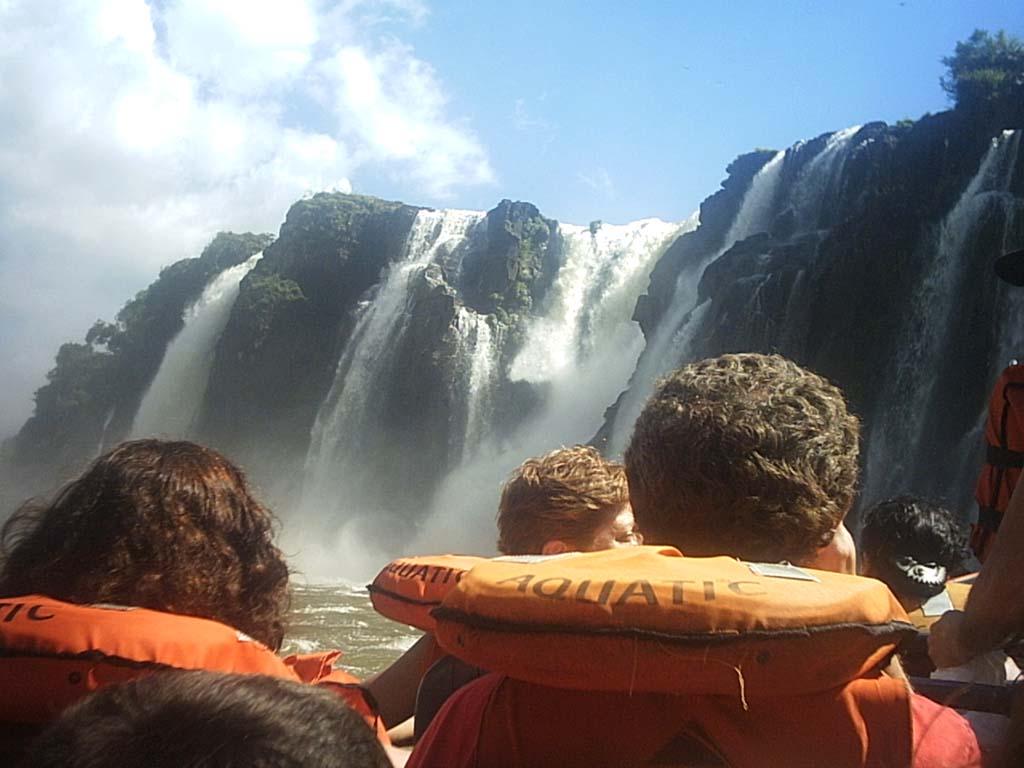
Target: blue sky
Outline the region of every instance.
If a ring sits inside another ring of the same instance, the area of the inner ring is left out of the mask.
[[[893,121],[945,109],[949,105],[940,87],[941,59],[977,27],[1024,34],[1024,10],[1019,2],[975,2],[943,0],[871,0],[863,2],[657,2],[635,3],[609,2],[434,2],[427,20],[405,36],[419,54],[437,68],[452,95],[452,112],[467,117],[492,159],[498,183],[496,189],[476,188],[459,192],[453,204],[473,208],[490,207],[497,195],[531,200],[550,216],[582,224],[596,217],[619,223],[648,216],[681,220],[718,186],[730,159],[755,147],[782,148],[804,138],[871,120]],[[393,180],[372,174],[354,176],[356,186],[387,195]]]
[[[615,224],[651,216],[682,221],[719,185],[729,160],[756,147],[780,148],[821,133],[872,120],[893,121],[948,107],[940,86],[941,58],[978,27],[1024,35],[1020,0],[872,0],[857,2],[577,2],[411,0],[0,0],[0,235],[0,437],[12,433],[31,412],[31,392],[42,384],[61,341],[80,340],[96,318],[111,319],[125,300],[154,280],[162,266],[197,253],[219,229],[276,231],[292,201],[322,189],[361,192],[421,205],[488,209],[505,197],[535,202],[547,216],[577,224],[600,218]]]

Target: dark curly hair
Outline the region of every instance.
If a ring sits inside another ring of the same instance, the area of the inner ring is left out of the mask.
[[[274,518],[248,491],[242,472],[218,452],[189,442],[142,440],[123,443],[95,461],[79,478],[66,485],[50,504],[26,503],[6,522],[0,534],[3,554],[0,566],[0,596],[37,593],[77,604],[114,603],[212,619],[231,625],[275,650],[282,644],[288,600],[288,568],[280,551],[273,543]]]
[[[259,675],[233,675],[200,671],[167,671],[104,688],[72,706],[35,741],[24,765],[36,768],[178,768],[182,766],[213,768],[338,768],[388,768],[391,764],[373,732],[357,713],[330,691],[293,681]]]
[[[635,516],[648,541],[676,546],[694,556],[729,555],[749,560],[808,562],[819,548],[827,544],[852,503],[858,478],[859,422],[849,411],[838,387],[778,355],[747,354],[726,355],[689,364],[662,380],[637,421],[624,459]]]
[[[878,502],[864,514],[860,538],[860,548],[865,560],[865,574],[880,579],[888,584],[898,596],[915,594],[915,585],[891,564],[902,557],[909,557],[919,563],[933,563],[946,569],[946,578],[953,578],[964,573],[964,563],[967,558],[966,537],[955,521],[952,512],[945,507],[922,498],[904,495]]]
[[[539,457],[526,459],[510,476],[503,488],[499,505],[498,524],[499,533],[498,548],[505,555],[538,554],[546,542],[552,539],[559,539],[580,549],[593,539],[597,531],[615,517],[630,500],[623,465],[604,459],[592,446],[577,445],[558,449]]]

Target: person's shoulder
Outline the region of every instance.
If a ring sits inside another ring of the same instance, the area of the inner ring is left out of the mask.
[[[944,768],[948,766],[977,767],[981,765],[981,751],[978,740],[969,722],[955,710],[937,703],[919,694],[913,694],[910,700],[913,734],[914,755],[913,768]]]
[[[495,673],[489,673],[467,684],[455,692],[438,711],[432,722],[417,743],[406,768],[429,768],[433,767],[456,768],[475,765],[480,722],[494,693],[503,682],[505,676]]]

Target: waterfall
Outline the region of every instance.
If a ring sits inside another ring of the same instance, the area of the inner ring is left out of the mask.
[[[481,443],[478,450],[446,477],[431,505],[431,515],[421,526],[420,536],[406,546],[408,551],[492,551],[499,487],[509,472],[527,457],[548,452],[560,446],[587,441],[598,430],[605,408],[625,386],[643,345],[642,335],[631,317],[637,298],[647,284],[651,270],[669,244],[684,230],[693,228],[695,222],[671,224],[651,219],[620,226],[604,224],[587,227],[559,224],[562,259],[556,278],[537,314],[528,323],[523,345],[507,369],[507,378],[534,384],[545,397],[537,415],[507,434],[489,434]]]
[[[637,297],[646,283],[657,258],[680,232],[680,226],[649,218],[623,226],[605,225],[583,227],[563,224],[559,227],[564,258],[555,283],[541,314],[531,321],[523,347],[513,362],[509,374],[511,379],[539,383],[554,380],[568,369],[575,368],[602,344],[625,348],[638,355],[642,336],[635,324],[628,322]],[[618,339],[609,339],[608,334],[622,334]],[[635,365],[635,358],[625,364]]]
[[[338,508],[338,499],[354,485],[363,465],[362,437],[373,428],[376,412],[374,398],[390,368],[395,348],[406,330],[409,315],[407,311],[415,281],[434,260],[464,244],[472,229],[485,219],[482,213],[458,210],[420,210],[413,224],[402,259],[388,268],[375,297],[361,305],[354,328],[340,358],[333,383],[316,416],[304,470],[303,505],[318,510]]]
[[[698,284],[705,268],[737,242],[770,227],[786,152],[780,150],[754,175],[721,246],[693,267],[682,271],[677,279],[671,304],[659,324],[632,377],[630,389],[623,398],[615,417],[609,442],[609,451],[616,456],[624,450],[632,432],[633,424],[653,390],[657,379],[680,364],[689,354],[694,333],[707,308],[697,315]]]
[[[953,207],[940,224],[934,240],[934,256],[911,302],[911,315],[903,330],[894,366],[881,400],[878,419],[868,452],[864,497],[869,503],[903,490],[913,469],[925,463],[924,457],[931,451],[922,443],[924,427],[929,414],[939,404],[935,403],[936,372],[947,350],[945,342],[969,267],[974,263],[970,248],[979,218],[993,205],[1004,205],[1013,198],[1007,193],[1020,141],[1020,131],[1006,131],[993,139],[976,172]],[[994,361],[994,370],[1008,362],[1010,343],[1019,337],[1020,329],[1004,322],[1001,344],[996,345],[1005,359]],[[975,432],[979,439],[981,430],[976,427]],[[984,412],[977,421],[983,424]],[[972,455],[970,446],[962,446]]]
[[[116,411],[116,406],[111,406],[108,410],[104,418],[95,455],[98,456],[102,455],[105,451],[106,445],[107,433]]]
[[[183,312],[184,326],[169,344],[156,374],[141,402],[130,432],[132,438],[156,436],[175,438],[191,437],[202,405],[218,339],[226,326],[242,280],[261,258],[262,253],[257,253],[244,262],[226,269],[210,281],[199,298]]]
[[[457,358],[462,364],[457,388],[460,403],[464,403],[463,413],[452,411],[453,418],[461,415],[463,422],[461,428],[455,427],[450,431],[451,438],[458,443],[450,445],[450,454],[457,459],[464,459],[473,454],[489,433],[489,427],[494,410],[494,391],[500,370],[500,355],[503,344],[504,328],[494,320],[461,306],[456,317],[455,331],[457,335]],[[492,330],[492,323],[496,326],[497,330]]]
[[[862,126],[855,125],[829,135],[824,147],[801,171],[795,185],[790,194],[790,204],[797,213],[800,230],[814,229],[819,227],[821,215],[830,197],[828,193],[836,181],[842,174],[851,140],[860,130]]]

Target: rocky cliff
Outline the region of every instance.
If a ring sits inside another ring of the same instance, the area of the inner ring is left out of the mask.
[[[110,324],[97,322],[82,343],[62,346],[31,420],[4,447],[3,466],[30,491],[45,491],[107,446],[128,435],[146,390],[163,371],[165,349],[198,311],[197,298],[217,275],[262,250],[262,258],[244,275],[222,332],[208,340],[214,356],[200,398],[200,418],[184,436],[210,443],[244,465],[282,511],[335,528],[351,518],[378,520],[389,537],[397,525],[415,528],[461,493],[437,490],[457,469],[494,494],[502,478],[523,456],[592,434],[614,454],[627,442],[631,423],[658,375],[689,359],[739,350],[779,351],[842,385],[865,424],[865,499],[903,490],[943,496],[966,510],[985,393],[1006,359],[1024,349],[1024,300],[992,279],[990,262],[1005,249],[1024,246],[1024,104],[962,108],[893,126],[872,122],[798,143],[784,151],[757,150],[734,160],[720,189],[703,202],[697,228],[649,222],[575,227],[546,218],[533,204],[504,200],[489,212],[437,211],[357,195],[321,194],[295,203],[277,236],[220,234],[200,256],[171,265]],[[465,513],[485,516],[489,527],[494,503],[490,497]],[[599,413],[624,390],[601,427]],[[602,399],[595,417],[589,415],[597,392]]]

